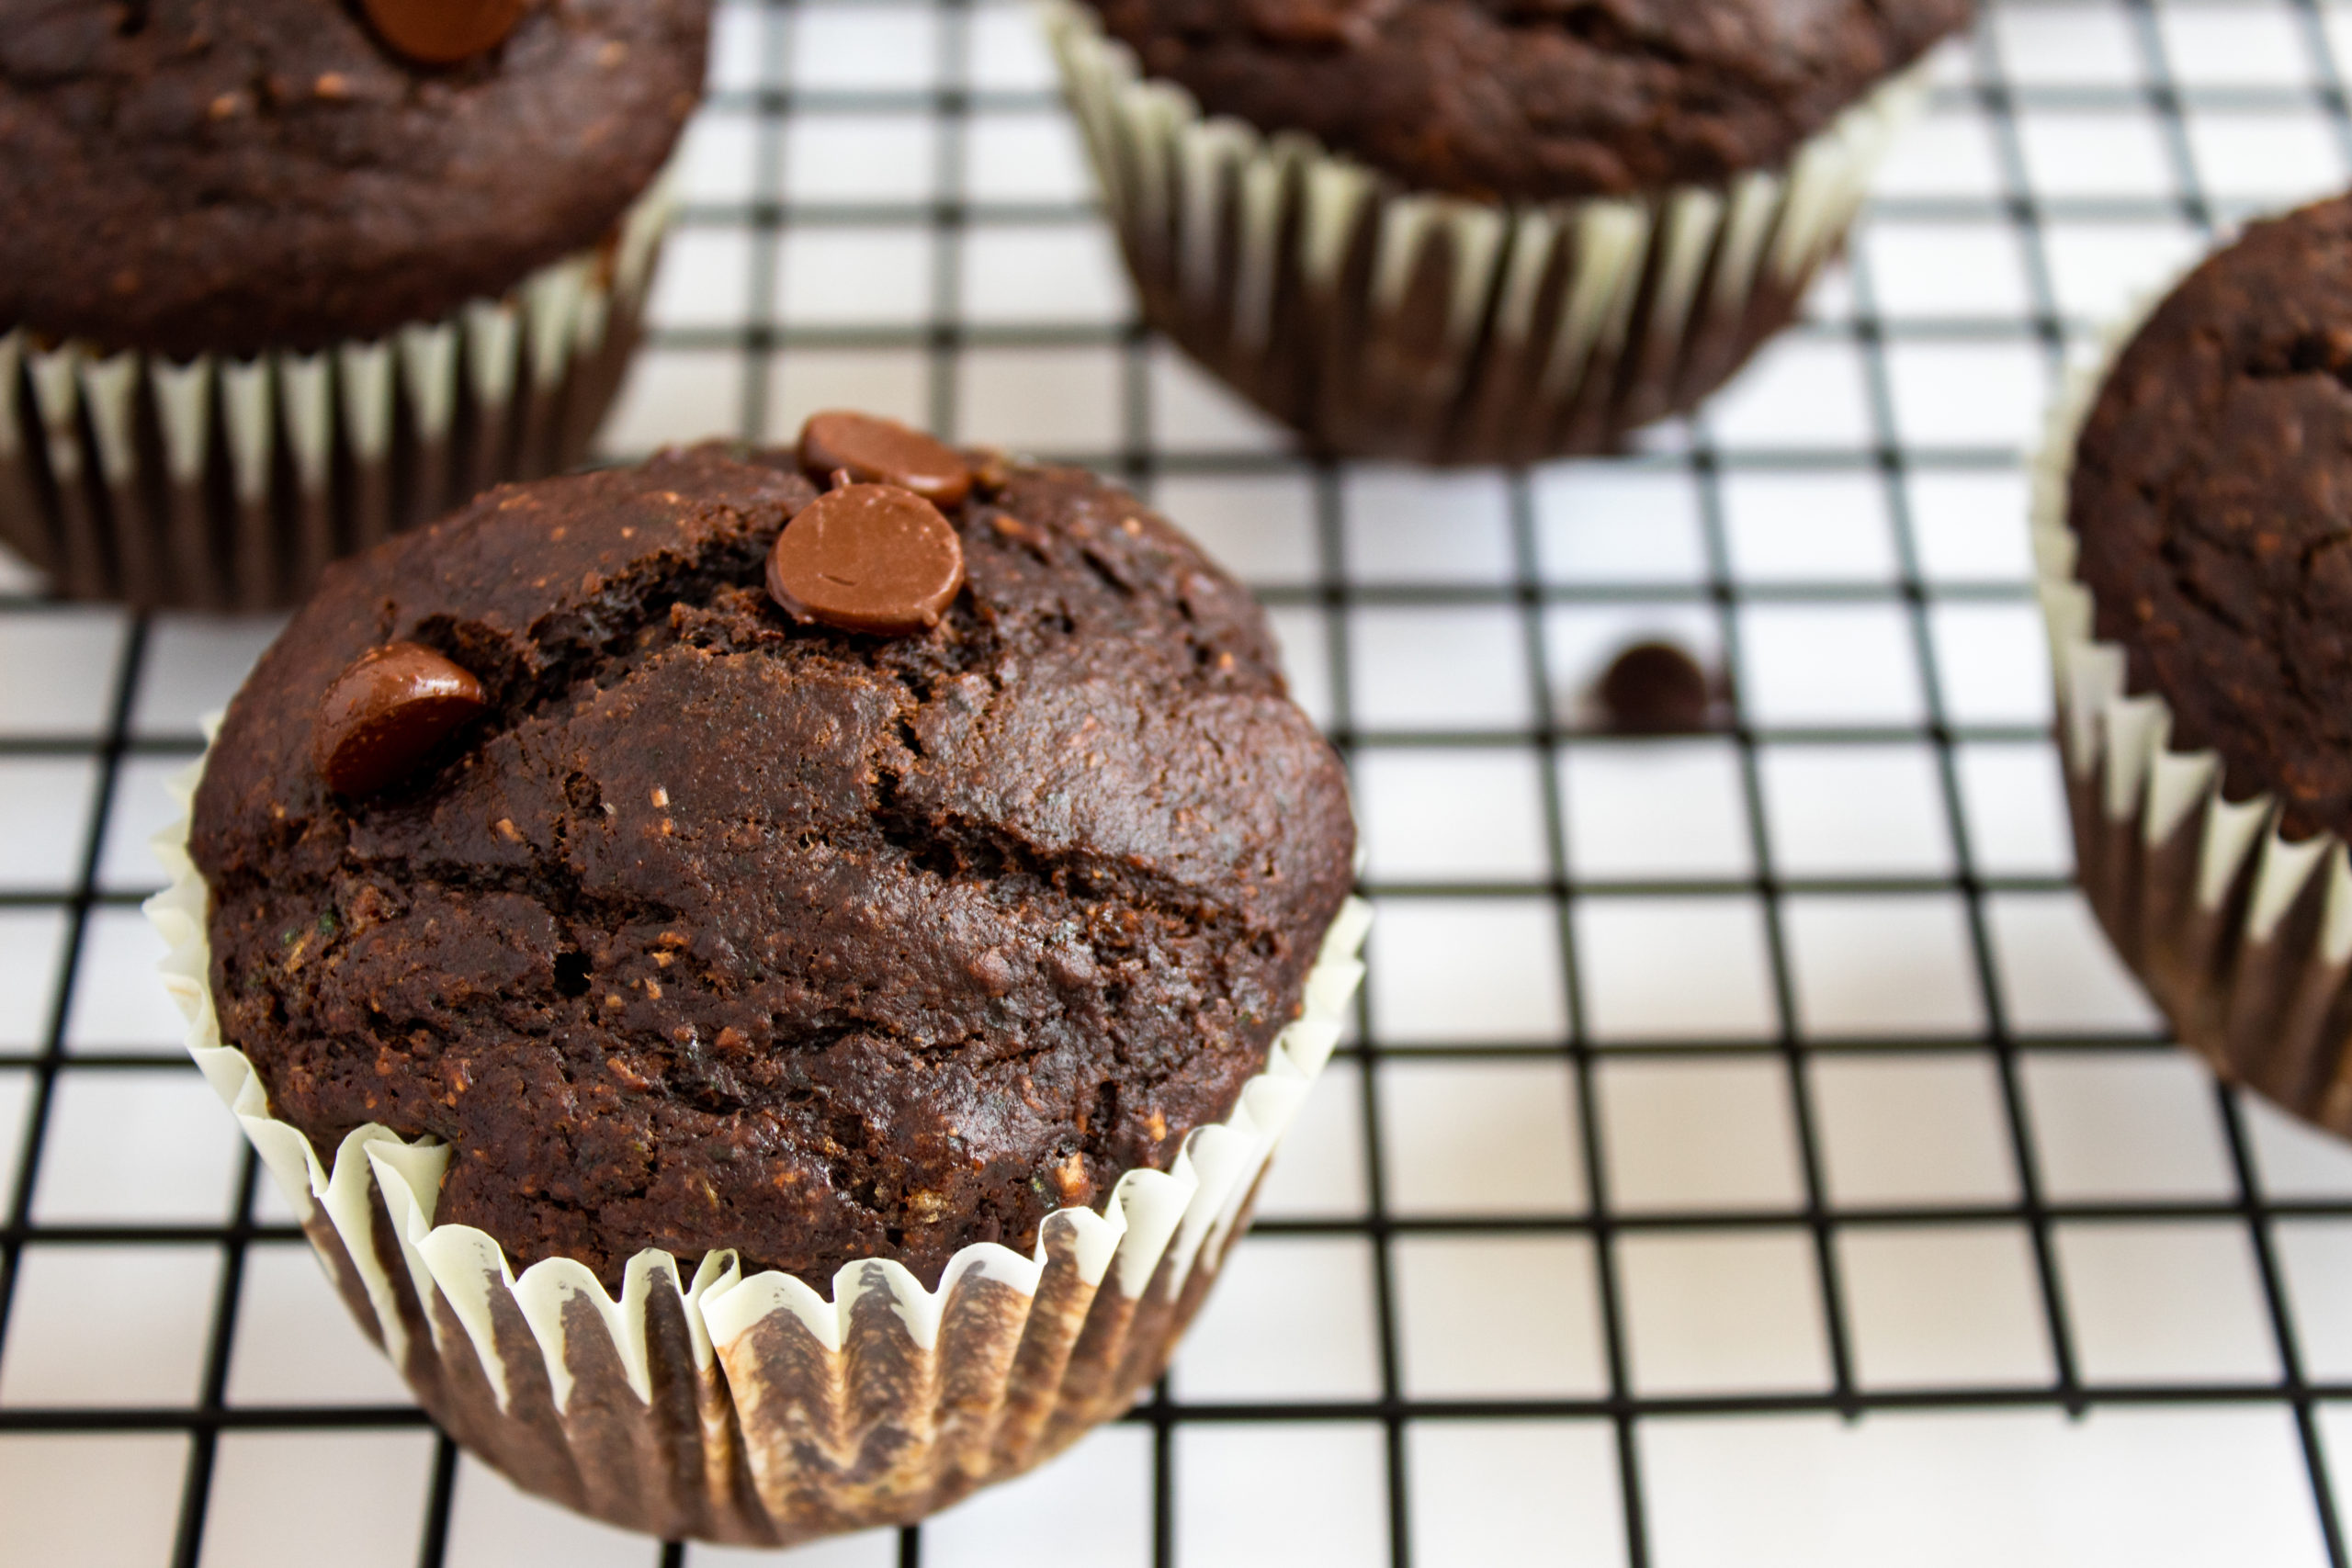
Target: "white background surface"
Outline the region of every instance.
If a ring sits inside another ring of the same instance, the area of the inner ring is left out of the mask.
[[[2008,1],[1944,60],[1931,115],[1892,159],[1845,271],[1698,421],[1657,431],[1632,457],[1510,475],[1317,468],[1130,324],[1130,300],[1027,16],[1013,6],[805,2],[722,6],[714,92],[684,159],[688,213],[662,269],[656,333],[608,435],[616,456],[715,432],[788,439],[809,409],[845,402],[1098,466],[1134,479],[1269,597],[1301,699],[1349,748],[1378,915],[1362,1030],[1309,1106],[1246,1245],[1148,1418],[1107,1428],[1052,1467],[909,1533],[851,1538],[784,1559],[798,1564],[1461,1564],[2325,1563],[2320,1509],[2352,1458],[2352,1153],[2223,1094],[2169,1046],[2073,893],[2023,528],[2022,473],[2055,356],[2243,215],[2346,182],[2352,6]],[[13,572],[0,629],[0,1243],[12,1259],[0,1352],[0,1563],[655,1564],[663,1550],[527,1501],[469,1460],[436,1472],[436,1440],[346,1318],[178,1046],[135,899],[158,878],[143,840],[167,816],[162,785],[274,626],[49,607]],[[1738,734],[1631,744],[1585,731],[1579,694],[1624,637],[1664,631],[1731,663]]]

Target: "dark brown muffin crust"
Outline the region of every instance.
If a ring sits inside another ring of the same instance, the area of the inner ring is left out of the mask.
[[[1168,1164],[1191,1129],[1223,1118],[1299,1003],[1304,977],[1350,884],[1353,833],[1338,759],[1284,694],[1263,617],[1249,595],[1132,498],[1078,469],[1000,468],[954,509],[970,578],[935,632],[888,640],[793,625],[761,588],[763,559],[782,525],[816,492],[788,464],[702,447],[627,469],[495,490],[456,516],[340,567],[266,656],[231,708],[197,799],[192,852],[212,891],[212,981],[225,1039],[251,1055],[279,1113],[324,1150],[369,1120],[454,1146],[436,1218],[483,1227],[521,1261],[569,1255],[615,1283],[628,1257],[649,1246],[690,1258],[725,1247],[820,1285],[848,1258],[891,1255],[931,1280],[957,1247],[989,1239],[1027,1248],[1048,1211],[1102,1200],[1121,1170]],[[326,795],[309,760],[320,694],[365,649],[403,638],[436,648],[481,677],[492,706],[439,766],[356,807]]]
[[[1411,187],[1483,198],[1532,201],[1654,191],[1673,184],[1720,186],[1745,170],[1777,168],[1838,112],[1969,18],[1969,0],[1088,0],[1148,73],[1189,88],[1210,115],[1232,115],[1266,131],[1303,131]]]
[[[175,355],[311,349],[445,316],[469,299],[500,295],[537,267],[599,242],[660,168],[701,87],[709,0],[569,0],[535,6],[503,46],[453,68],[422,70],[387,51],[346,0],[0,0],[0,325]]]
[[[2162,303],[2116,361],[2082,429],[2072,468],[2068,519],[2081,544],[2077,574],[2098,604],[2097,634],[2127,649],[2132,689],[2162,694],[2175,714],[2174,746],[2219,750],[2233,797],[2275,790],[2289,836],[2352,831],[2352,198],[2335,198],[2249,228],[2239,242],[2208,259]]]

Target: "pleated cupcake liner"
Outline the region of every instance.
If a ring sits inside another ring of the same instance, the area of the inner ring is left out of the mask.
[[[1245,396],[1328,452],[1449,463],[1517,462],[1614,449],[1633,429],[1695,404],[1791,319],[1816,271],[1839,247],[1885,146],[1925,100],[1925,63],[1891,77],[1800,146],[1785,170],[1747,172],[1723,189],[1681,186],[1642,197],[1509,204],[1411,191],[1297,132],[1265,134],[1232,117],[1208,117],[1182,86],[1144,76],[1134,56],[1080,0],[1041,0],[1046,28],[1147,320]]]
[[[0,539],[43,570],[62,595],[161,607],[258,611],[299,604],[326,564],[442,513],[492,483],[562,471],[582,462],[618,389],[639,337],[647,286],[675,205],[663,180],[640,197],[603,243],[536,271],[501,299],[471,301],[445,321],[410,324],[379,340],[241,358],[209,355],[187,360],[44,340],[21,328],[0,335]]]
[[[1246,1224],[1271,1153],[1329,1057],[1363,969],[1356,955],[1369,922],[1368,906],[1351,898],[1326,935],[1297,1019],[1285,1028],[1226,1122],[1193,1132],[1167,1171],[1138,1168],[1118,1178],[1101,1211],[1065,1207],[1047,1216],[1029,1257],[992,1243],[964,1247],[930,1290],[896,1260],[854,1260],[835,1272],[829,1297],[782,1271],[746,1275],[733,1251],[714,1252],[691,1268],[658,1248],[630,1258],[617,1301],[577,1261],[544,1259],[519,1273],[487,1233],[433,1219],[447,1147],[363,1125],[324,1160],[300,1131],[271,1115],[265,1089],[244,1055],[221,1042],[209,985],[208,890],[187,856],[185,820],[154,840],[173,880],[146,908],[169,948],[164,978],[188,1020],[187,1048],[278,1182],[350,1309],[444,1430],[526,1489],[610,1523],[662,1537],[779,1547],[841,1531],[911,1522],[1039,1462],[1125,1410],[1159,1374]],[[192,800],[201,761],[175,785],[183,807]]]
[[[2352,859],[2343,837],[2329,831],[2293,840],[2280,832],[2278,801],[2268,792],[2233,801],[2224,792],[2224,768],[2218,751],[2174,745],[2172,707],[2161,694],[2129,691],[2127,649],[2097,635],[2097,599],[2075,576],[2079,543],[2068,521],[2069,483],[2080,432],[2115,360],[2165,294],[2160,290],[2109,331],[2095,363],[2069,372],[2053,406],[2031,476],[2031,526],[2039,595],[2049,637],[2071,828],[2082,892],[2115,950],[2154,999],[2175,1033],[2226,1080],[2244,1084],[2290,1112],[2340,1134],[2352,1135]]]

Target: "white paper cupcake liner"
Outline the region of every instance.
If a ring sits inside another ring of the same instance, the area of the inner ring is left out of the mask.
[[[44,341],[21,329],[0,334],[0,538],[49,574],[59,593],[160,606],[253,610],[299,603],[327,561],[365,549],[391,532],[433,518],[494,482],[561,471],[584,458],[636,344],[647,283],[675,204],[663,179],[635,204],[604,243],[535,272],[502,299],[472,301],[446,321],[407,326],[379,341],[347,343],[310,354],[269,353],[249,360],[208,355],[187,361]]]
[[[1885,145],[1925,99],[1924,63],[1888,79],[1801,146],[1783,172],[1748,172],[1723,190],[1680,186],[1649,197],[1510,205],[1408,191],[1300,133],[1264,134],[1232,117],[1206,117],[1184,88],[1143,75],[1135,58],[1079,0],[1041,0],[1046,28],[1148,320],[1250,399],[1330,451],[1448,462],[1522,461],[1614,446],[1630,429],[1690,405],[1729,376],[1758,343],[1787,321],[1812,276],[1841,243]]]
[[[2129,693],[2125,648],[2097,637],[2094,595],[2075,576],[2079,544],[2068,522],[2070,476],[2079,434],[2114,361],[2169,288],[2158,292],[2109,331],[2095,363],[2069,373],[2055,401],[2031,477],[2031,527],[2040,599],[2049,636],[2077,874],[2086,897],[2120,956],[2150,991],[2177,1034],[2226,1079],[2245,1084],[2292,1112],[2346,1135],[2352,1125],[2352,863],[2342,837],[2329,832],[2293,841],[2280,833],[2275,795],[2227,798],[2220,754],[2173,746],[2171,707],[2160,694]]]
[[[1225,1122],[1193,1131],[1168,1170],[1128,1170],[1101,1209],[1066,1208],[1048,1215],[1031,1256],[981,1243],[956,1253],[932,1291],[895,1260],[852,1261],[833,1276],[831,1299],[781,1271],[743,1276],[733,1252],[712,1253],[685,1274],[671,1254],[649,1248],[628,1260],[618,1302],[582,1264],[551,1258],[516,1274],[496,1241],[478,1228],[433,1223],[447,1147],[368,1124],[350,1134],[326,1163],[299,1130],[271,1116],[265,1089],[244,1055],[222,1043],[209,987],[208,891],[187,854],[185,820],[154,840],[173,879],[145,908],[171,949],[162,972],[188,1021],[187,1048],[275,1176],[353,1312],[450,1435],[527,1489],[612,1523],[662,1536],[770,1546],[920,1517],[1046,1459],[1127,1406],[1159,1374],[1246,1222],[1269,1156],[1329,1056],[1363,968],[1355,957],[1369,921],[1368,906],[1351,898],[1327,934],[1302,1006]],[[201,761],[176,786],[183,807],[192,798]]]

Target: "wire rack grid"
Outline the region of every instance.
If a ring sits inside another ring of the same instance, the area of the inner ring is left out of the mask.
[[[2337,1478],[2352,1457],[2352,1154],[2211,1083],[2164,1038],[2074,895],[2024,534],[2022,467],[2052,374],[2107,320],[2244,217],[2346,183],[2352,6],[2329,0],[2000,0],[1940,64],[1932,103],[1801,322],[1702,412],[1618,459],[1462,475],[1307,462],[1138,328],[1027,13],[998,0],[727,0],[646,351],[607,439],[615,457],[713,432],[786,439],[811,408],[845,402],[1098,467],[1141,488],[1249,578],[1273,612],[1298,693],[1350,758],[1379,919],[1357,1025],[1284,1152],[1258,1224],[1169,1378],[1140,1408],[1046,1470],[924,1525],[807,1548],[798,1564],[1731,1563],[2347,1562]],[[0,1555],[6,1563],[718,1564],[744,1554],[625,1537],[526,1499],[436,1436],[347,1324],[274,1193],[180,1054],[136,904],[160,875],[142,841],[168,815],[162,786],[275,626],[63,607],[16,571],[0,587]],[[1736,721],[1718,735],[1630,743],[1589,728],[1579,697],[1612,649],[1641,634],[1674,635],[1735,673]]]

